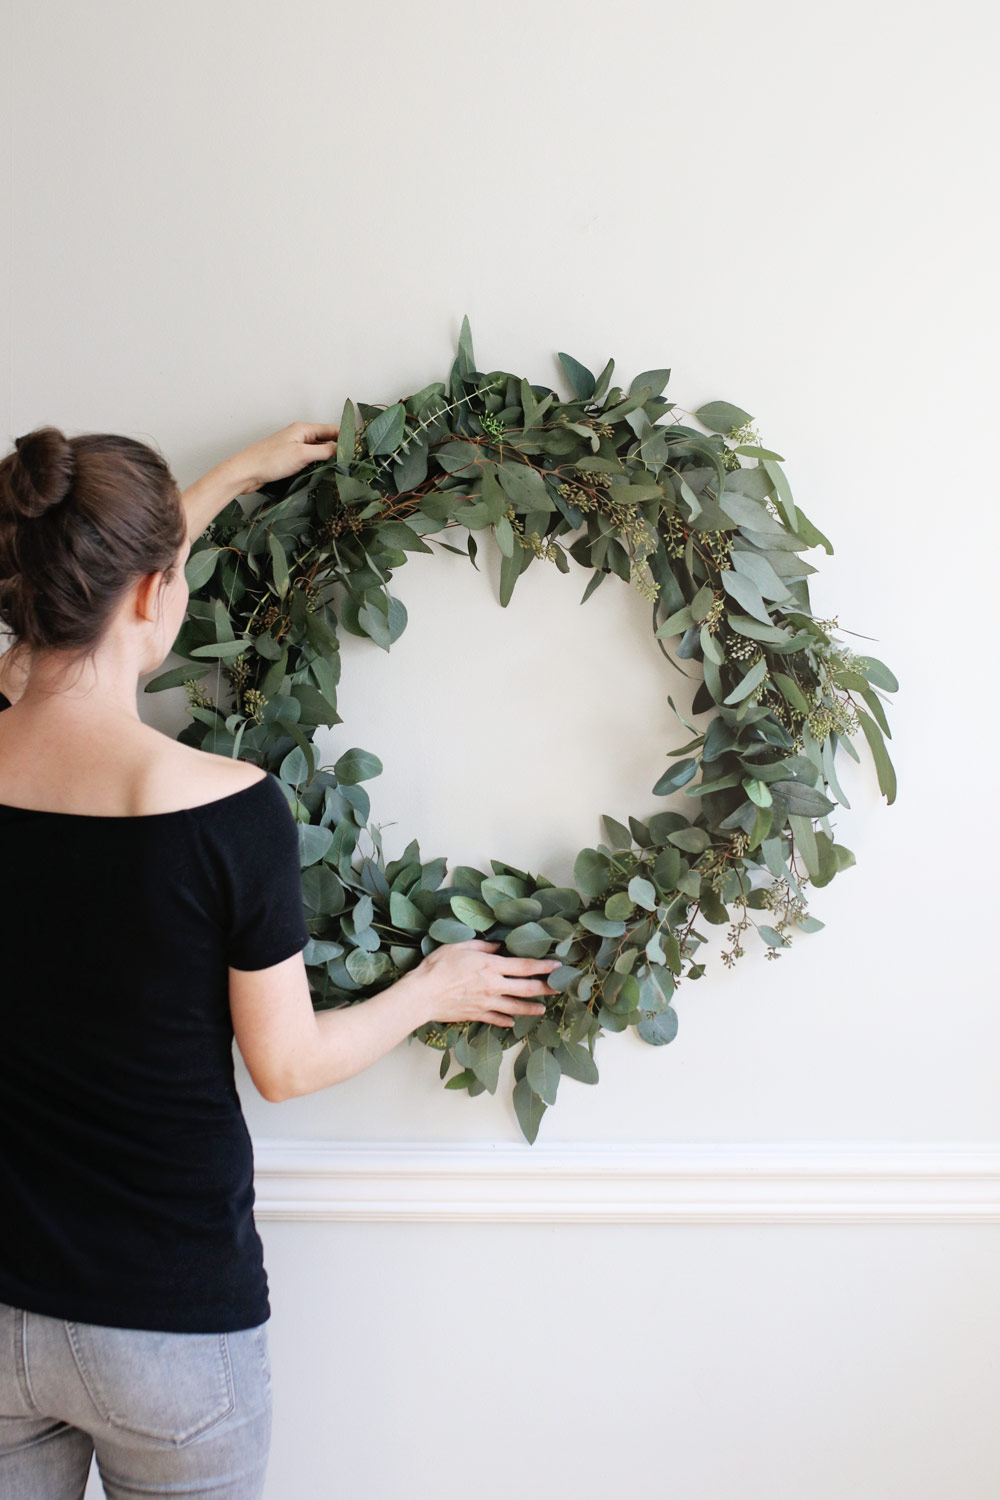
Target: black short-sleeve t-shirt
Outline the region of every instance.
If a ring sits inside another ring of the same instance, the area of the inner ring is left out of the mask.
[[[255,1326],[271,1316],[262,1245],[254,1224],[253,1150],[235,1083],[227,968],[262,969],[294,955],[310,940],[303,907],[297,824],[279,780],[271,774],[214,802],[181,810],[134,816],[87,815],[0,805],[0,1232],[0,1301],[68,1320],[168,1331],[225,1332]]]

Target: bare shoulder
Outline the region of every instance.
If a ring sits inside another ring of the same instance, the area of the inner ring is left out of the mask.
[[[268,773],[264,769],[249,762],[220,755],[182,744],[159,731],[144,726],[152,737],[148,744],[147,774],[144,778],[144,798],[152,809],[193,807],[229,795],[266,779]]]

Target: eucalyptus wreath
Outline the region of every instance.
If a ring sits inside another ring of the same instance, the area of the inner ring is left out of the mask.
[[[824,923],[807,913],[806,889],[824,886],[855,860],[830,827],[835,805],[850,807],[835,774],[839,748],[860,760],[851,737],[862,731],[888,804],[896,798],[883,696],[899,687],[887,665],[849,649],[810,607],[806,550],[834,548],[794,502],[779,453],[763,446],[749,414],[726,401],[712,401],[689,414],[664,397],[669,369],[643,370],[626,389],[612,385],[613,358],[597,376],[565,352],[559,355],[573,398],[500,370],[478,372],[466,316],[449,378],[385,407],[345,401],[335,456],[261,488],[251,515],[234,499],[195,543],[187,564],[190,608],[172,649],[186,661],[148,683],[147,692],[184,685],[190,718],[178,738],[212,752],[249,759],[278,775],[299,825],[303,899],[310,940],[303,954],[316,1010],[353,1004],[394,982],[436,945],[485,936],[518,956],[558,956],[545,1015],[518,1015],[512,1028],[474,1022],[421,1026],[412,1036],[440,1052],[445,1088],[495,1093],[504,1049],[515,1044],[513,1103],[523,1136],[532,1143],[563,1076],[596,1084],[595,1040],[633,1026],[644,1043],[666,1045],[678,1033],[677,990],[706,972],[696,954],[708,937],[695,925],[728,926],[724,965],[744,957],[743,935],[753,928],[769,960]],[[393,572],[432,542],[476,563],[479,541],[490,534],[501,552],[499,602],[506,608],[518,578],[538,559],[568,574],[571,560],[591,572],[581,604],[613,573],[650,602],[654,637],[673,669],[699,680],[688,719],[667,699],[690,735],[650,792],[691,798],[690,812],[668,809],[603,821],[606,840],[578,852],[569,888],[495,858],[487,870],[423,859],[416,839],[388,863],[364,784],[383,770],[376,754],[352,747],[330,765],[317,765],[313,740],[319,727],[336,725],[340,630],[389,649],[408,623],[405,605],[391,590]],[[442,539],[466,531],[464,547]]]

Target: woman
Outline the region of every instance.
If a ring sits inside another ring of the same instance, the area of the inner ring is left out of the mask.
[[[317,1091],[360,1072],[425,1022],[486,1021],[503,1025],[541,1009],[555,961],[510,957],[479,939],[436,948],[396,983],[356,1006],[314,1013],[302,953],[306,943],[295,818],[278,779],[260,767],[188,747],[140,721],[138,682],[168,657],[189,602],[184,567],[192,542],[229,501],[335,453],[337,427],[296,422],[218,465],[182,494],[162,456],[141,442],[109,433],[68,437],[52,426],[22,436],[0,464],[0,617],[15,641],[0,663],[0,855],[3,980],[0,995],[0,1494],[7,1500],[80,1500],[94,1451],[107,1496],[260,1497],[271,1432],[268,1285],[253,1217],[253,1152],[233,1079],[233,1037],[261,1094],[273,1102]]]

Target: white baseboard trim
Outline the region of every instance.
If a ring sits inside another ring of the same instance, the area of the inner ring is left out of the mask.
[[[442,1221],[506,1222],[855,1223],[1000,1224],[1000,1146],[979,1144],[807,1143],[569,1143],[539,1144],[334,1142],[272,1139],[254,1142],[257,1220]]]

